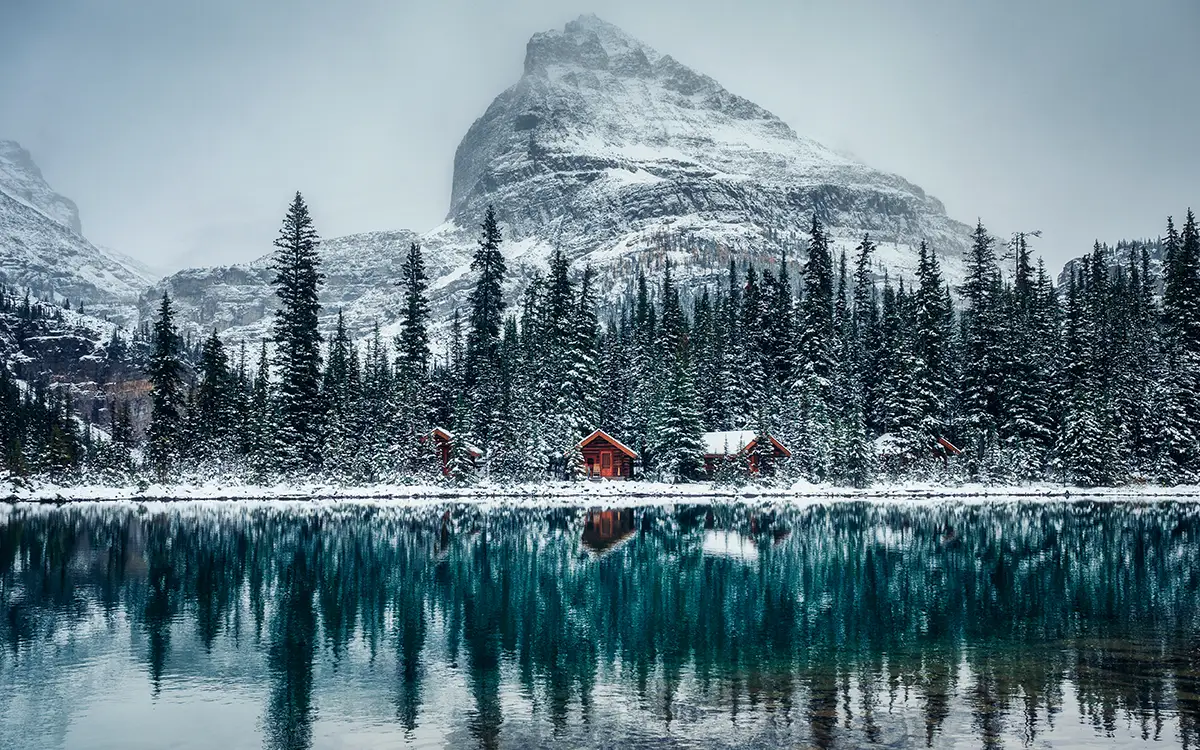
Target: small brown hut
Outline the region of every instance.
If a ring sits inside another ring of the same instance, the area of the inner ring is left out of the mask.
[[[601,430],[596,430],[577,444],[584,459],[582,469],[585,477],[592,478],[627,479],[633,478],[635,473],[635,465],[639,457],[635,451]]]

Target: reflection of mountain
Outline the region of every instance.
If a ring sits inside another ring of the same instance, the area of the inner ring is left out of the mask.
[[[844,503],[750,514],[744,509],[679,509],[452,511],[442,540],[442,509],[340,507],[321,510],[179,506],[160,516],[124,509],[13,510],[0,524],[0,747],[57,747],[103,692],[87,679],[98,664],[139,677],[120,682],[174,701],[198,685],[229,685],[261,701],[262,745],[301,749],[337,732],[372,731],[347,744],[403,745],[402,737],[484,747],[646,745],[672,738],[692,746],[980,744],[1053,745],[1063,727],[1077,726],[1076,744],[1087,742],[1093,729],[1136,744],[1141,735],[1195,748],[1200,734],[1200,653],[1194,649],[1200,545],[1200,508],[1098,505],[937,508]],[[637,540],[599,558],[579,558],[579,543],[590,536]],[[17,720],[26,694],[38,696],[40,721]],[[756,555],[711,555],[715,538]],[[164,745],[131,730],[130,746]]]

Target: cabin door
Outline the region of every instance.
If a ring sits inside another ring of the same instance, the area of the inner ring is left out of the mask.
[[[601,467],[600,473],[602,477],[613,477],[613,455],[611,451],[604,451],[600,453]]]

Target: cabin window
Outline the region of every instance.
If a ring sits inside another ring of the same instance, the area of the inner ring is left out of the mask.
[[[603,470],[607,470],[611,469],[612,465],[612,454],[608,452],[601,453],[601,467]]]

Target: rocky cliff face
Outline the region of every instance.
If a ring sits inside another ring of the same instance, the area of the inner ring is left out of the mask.
[[[685,291],[718,279],[730,257],[768,263],[787,250],[794,261],[802,258],[812,215],[820,216],[833,237],[835,251],[851,251],[867,232],[880,244],[879,262],[894,273],[909,274],[915,267],[915,246],[924,238],[940,253],[948,278],[957,276],[969,229],[947,217],[941,203],[900,177],[875,170],[801,136],[773,114],[593,16],[583,16],[561,30],[536,34],[528,43],[522,79],[498,96],[467,132],[455,154],[452,195],[446,223],[419,238],[408,232],[384,232],[325,241],[327,324],[342,307],[359,335],[375,320],[387,327],[400,309],[393,284],[406,244],[416,237],[425,247],[431,267],[433,308],[443,315],[464,302],[477,227],[488,204],[495,205],[505,232],[511,291],[515,293],[557,247],[565,250],[577,268],[591,264],[607,301],[625,295],[638,265],[655,274],[668,254],[676,265]],[[153,293],[169,288],[179,301],[184,321],[251,336],[262,335],[272,302],[266,259],[240,267],[186,271],[165,280]]]
[[[582,255],[636,233],[671,226],[734,245],[773,245],[769,233],[802,234],[814,212],[838,234],[856,242],[869,230],[880,242],[910,244],[924,238],[948,251],[961,249],[965,227],[947,218],[942,204],[902,178],[867,167],[797,134],[772,113],[724,89],[717,82],[652,49],[593,16],[584,16],[560,30],[537,34],[528,43],[523,78],[496,99],[466,135],[457,150],[449,219],[463,226],[475,221],[489,202],[497,205],[515,237],[535,236]]]
[[[83,303],[96,313],[123,322],[132,322],[135,316],[134,301],[153,280],[152,276],[94,245],[82,236],[78,210],[72,201],[54,192],[46,183],[29,153],[13,141],[0,141],[0,276],[11,284]]]

